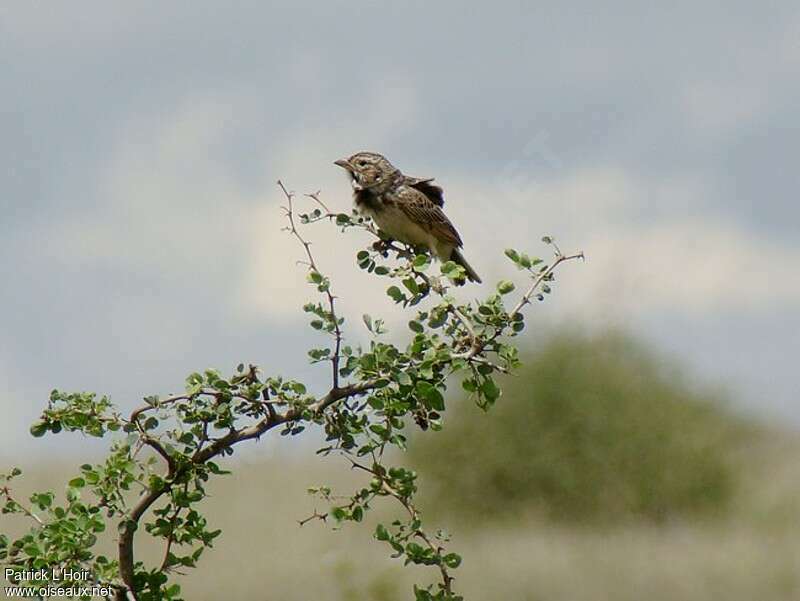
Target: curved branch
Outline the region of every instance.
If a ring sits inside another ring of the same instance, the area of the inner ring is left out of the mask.
[[[258,438],[268,431],[281,424],[301,419],[305,410],[300,408],[292,408],[283,415],[273,413],[249,427],[231,431],[195,455],[189,464],[183,467],[176,467],[174,461],[157,441],[151,438],[147,444],[155,443],[154,448],[160,448],[168,459],[168,478],[164,485],[156,489],[152,489],[140,499],[120,526],[120,537],[118,543],[118,556],[120,567],[120,576],[134,599],[138,599],[134,584],[134,536],[141,518],[158,499],[171,490],[173,483],[191,465],[199,465],[207,462],[234,445],[247,440]],[[375,380],[333,389],[306,408],[316,415],[337,402],[350,397],[363,394],[376,387]]]

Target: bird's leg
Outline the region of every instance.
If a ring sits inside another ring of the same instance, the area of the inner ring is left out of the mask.
[[[388,251],[392,248],[393,244],[393,240],[390,238],[382,238],[373,243],[372,248],[379,253],[385,258],[389,257],[388,256]]]

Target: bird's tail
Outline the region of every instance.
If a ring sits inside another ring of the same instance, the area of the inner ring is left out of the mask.
[[[475,271],[466,260],[458,248],[454,248],[451,255],[450,260],[463,267],[469,280],[476,283],[482,283],[481,279]]]

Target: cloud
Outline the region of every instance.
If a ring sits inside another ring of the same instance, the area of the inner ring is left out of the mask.
[[[237,126],[259,110],[246,95],[232,92],[191,96],[159,115],[132,121],[121,129],[98,187],[101,204],[66,221],[52,224],[47,236],[53,259],[66,264],[98,264],[198,290],[218,286],[217,296],[226,304],[232,320],[274,322],[299,317],[298,308],[314,294],[305,284],[299,244],[284,231],[283,198],[273,181],[279,177],[296,190],[298,211],[310,210],[314,203],[302,194],[322,189],[324,200],[335,211],[350,211],[350,188],[331,160],[362,148],[391,149],[399,124],[415,122],[420,96],[410,81],[388,78],[373,88],[339,120],[287,131],[274,142],[259,184],[245,187],[220,159],[227,140],[238,133]],[[544,157],[525,157],[488,177],[454,169],[438,177],[447,192],[447,211],[466,241],[465,253],[488,278],[510,275],[501,251],[511,245],[535,253],[548,252],[538,241],[544,233],[554,235],[568,248],[583,248],[589,260],[579,274],[569,276],[559,310],[616,314],[634,312],[644,314],[667,310],[695,314],[723,310],[760,310],[796,302],[800,293],[792,267],[800,257],[798,249],[767,240],[727,219],[709,213],[687,214],[683,209],[699,205],[707,191],[698,180],[641,176],[619,166],[597,166],[569,171],[555,157],[541,165]],[[321,224],[306,229],[322,270],[332,277],[344,310],[356,319],[369,307],[391,308],[383,287],[354,267],[353,256],[369,239],[357,232],[340,237],[333,228]],[[119,322],[137,311],[120,298]]]
[[[565,313],[620,315],[650,315],[666,311],[698,316],[711,312],[764,311],[800,302],[800,283],[794,275],[800,252],[794,247],[760,238],[730,221],[710,215],[659,214],[659,205],[666,202],[690,207],[704,191],[693,182],[645,182],[618,168],[594,168],[539,183],[528,181],[525,188],[497,181],[488,185],[467,174],[451,173],[441,180],[447,187],[447,212],[464,235],[467,256],[487,275],[506,277],[514,271],[501,255],[509,245],[539,254],[548,252],[539,240],[543,234],[554,234],[566,250],[584,249],[588,258],[584,266],[566,268],[556,304]],[[263,232],[279,230],[283,217],[275,206],[253,215],[252,259],[239,302],[267,319],[290,319],[314,291],[295,284],[303,274],[291,261],[275,259],[301,256],[300,248],[291,237],[264,237]],[[388,307],[381,285],[367,280],[353,265],[353,253],[363,242],[357,235],[337,236],[334,228],[317,225],[306,229],[323,266],[332,276],[336,289],[346,297],[356,297],[363,307]],[[480,294],[474,287],[462,295]],[[299,199],[310,210],[312,201]]]
[[[510,245],[538,239],[544,233],[555,235],[568,250],[579,247],[587,253],[586,267],[569,278],[571,298],[559,299],[570,309],[584,312],[597,304],[606,311],[649,313],[673,311],[699,315],[712,311],[761,311],[793,305],[800,299],[800,282],[793,276],[800,252],[795,246],[762,238],[731,220],[707,212],[692,214],[679,209],[698,205],[706,190],[694,180],[643,179],[618,168],[594,168],[530,185],[526,190],[507,190],[499,181],[489,189],[476,181],[456,183],[455,189],[470,207],[481,207],[479,197],[492,198],[492,211],[470,211],[466,227],[501,232]],[[498,246],[487,239],[481,244]]]
[[[447,191],[447,212],[465,239],[466,255],[488,282],[499,276],[524,280],[501,254],[507,245],[543,255],[542,234],[553,234],[565,249],[585,249],[588,262],[564,266],[551,301],[535,309],[549,321],[577,316],[597,324],[619,319],[637,331],[672,318],[685,326],[653,338],[662,344],[671,334],[686,349],[684,332],[698,333],[715,316],[722,324],[709,335],[720,348],[728,345],[729,324],[748,324],[741,342],[763,357],[773,347],[789,357],[795,349],[762,323],[796,311],[798,242],[792,226],[798,221],[796,154],[800,11],[789,1],[765,11],[751,5],[731,5],[722,19],[713,5],[595,11],[590,3],[564,11],[511,2],[465,13],[457,3],[435,3],[402,36],[386,35],[386,24],[401,21],[407,6],[319,5],[312,14],[300,5],[280,7],[255,3],[220,12],[214,3],[200,0],[189,14],[181,5],[161,4],[0,7],[5,80],[0,151],[8,172],[0,179],[4,254],[2,307],[8,315],[5,376],[13,376],[13,391],[42,399],[50,383],[114,390],[124,397],[173,385],[176,373],[246,354],[294,370],[287,346],[299,352],[317,333],[298,327],[301,305],[315,294],[305,282],[300,247],[284,232],[277,178],[301,194],[319,189],[334,210],[350,210],[349,186],[331,160],[363,148],[383,151],[411,174],[437,177]],[[363,311],[405,320],[384,293],[387,284],[356,270],[352,256],[368,239],[356,231],[343,236],[323,224],[307,228],[322,269],[331,275],[344,313],[359,326]],[[791,372],[771,365],[750,372],[732,359],[711,351],[707,371],[718,363],[761,385],[755,374],[792,386]],[[462,297],[483,296],[489,285],[458,290]],[[787,405],[795,399],[772,383],[762,389],[782,396]]]
[[[278,146],[279,153],[270,166],[270,172],[296,194],[295,203],[297,213],[312,211],[317,205],[304,194],[321,191],[321,196],[331,211],[349,213],[352,207],[351,188],[340,168],[333,165],[334,160],[361,150],[372,150],[391,145],[398,128],[414,122],[420,98],[411,82],[394,77],[376,83],[348,113],[335,122],[288,132]],[[272,180],[267,189],[271,202],[260,205],[249,217],[247,255],[244,276],[237,288],[235,305],[248,316],[261,320],[280,320],[299,315],[298,310],[315,292],[305,284],[305,268],[296,262],[305,258],[298,241],[283,230],[287,224],[284,210],[285,198]],[[309,238],[321,271],[332,278],[344,304],[351,302],[363,308],[360,313],[354,307],[352,316],[357,316],[386,298],[381,287],[367,285],[367,278],[355,269],[354,254],[369,242],[368,236],[354,233],[348,236],[338,236],[335,228],[319,224],[302,228],[304,236]],[[358,294],[343,294],[356,289]]]
[[[52,225],[59,231],[59,251],[64,261],[105,262],[124,268],[147,271],[166,270],[171,273],[184,268],[196,270],[213,267],[213,258],[226,255],[226,248],[239,246],[239,234],[246,220],[241,209],[249,200],[229,171],[221,165],[216,153],[234,117],[247,111],[238,98],[228,98],[192,98],[148,121],[134,119],[123,128],[99,178],[96,204],[68,221]]]

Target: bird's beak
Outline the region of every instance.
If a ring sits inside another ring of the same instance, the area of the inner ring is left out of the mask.
[[[354,170],[352,166],[347,159],[341,159],[334,161],[334,164],[343,168],[352,173]]]

